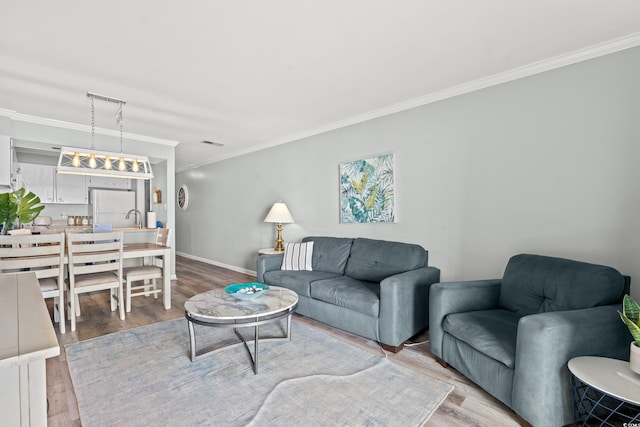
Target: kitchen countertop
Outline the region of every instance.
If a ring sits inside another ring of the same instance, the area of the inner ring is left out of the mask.
[[[93,226],[63,226],[53,225],[51,226],[35,226],[31,227],[32,232],[48,233],[73,232],[93,232]],[[127,227],[115,227],[112,231],[122,231],[126,233],[137,232],[155,232],[157,228],[149,228]]]

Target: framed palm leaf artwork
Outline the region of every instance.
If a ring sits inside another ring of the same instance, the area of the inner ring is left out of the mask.
[[[394,153],[340,163],[340,223],[372,223],[395,222],[395,174]]]

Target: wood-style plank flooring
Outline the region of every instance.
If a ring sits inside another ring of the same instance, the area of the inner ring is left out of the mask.
[[[64,348],[65,344],[157,322],[178,318],[184,315],[183,306],[185,301],[192,296],[214,288],[220,288],[232,283],[254,281],[255,277],[182,257],[177,257],[176,270],[178,280],[172,283],[172,308],[168,310],[163,309],[161,296],[157,299],[142,297],[132,298],[132,310],[122,322],[116,312],[110,311],[106,292],[80,295],[82,314],[78,319],[76,332],[70,332],[67,323],[67,333],[58,337],[61,347],[61,356],[47,360],[47,391],[50,406],[48,420],[50,426],[81,426],[76,399],[66,362]],[[519,426],[518,419],[512,411],[451,368],[444,368],[436,362],[429,349],[427,332],[414,338],[415,345],[406,348],[396,354],[383,352],[376,342],[335,329],[305,317],[295,315],[295,320],[317,328],[376,354],[386,355],[391,359],[416,371],[416,375],[425,374],[453,385],[454,389],[426,423],[425,426],[470,427]],[[143,425],[142,420],[137,420],[136,425]]]

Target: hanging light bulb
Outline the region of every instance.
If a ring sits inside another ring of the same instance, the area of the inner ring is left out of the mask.
[[[135,172],[139,172],[139,168],[138,161],[135,159],[134,158],[132,165],[132,171]]]
[[[76,152],[73,157],[72,161],[72,165],[75,167],[80,167],[81,163],[80,156],[78,152]]]
[[[112,165],[111,161],[110,156],[107,155],[104,162],[104,169],[106,170],[110,170],[112,169]]]
[[[91,153],[89,160],[89,167],[93,169],[94,169],[97,167],[97,163],[95,154]]]
[[[123,157],[120,157],[118,163],[118,167],[120,171],[126,171],[126,165],[124,160]]]

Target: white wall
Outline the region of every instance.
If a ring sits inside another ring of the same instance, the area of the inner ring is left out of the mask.
[[[307,235],[357,236],[418,243],[430,251],[430,264],[441,269],[443,281],[501,276],[509,256],[523,252],[546,254],[611,265],[632,276],[633,295],[640,296],[640,197],[638,193],[640,144],[640,48],[635,48],[377,119],[178,174],[175,185],[188,184],[191,197],[189,210],[176,213],[177,252],[244,270],[255,270],[256,250],[274,245],[274,225],[262,222],[273,201],[285,200],[297,223],[284,226],[284,241],[296,241]],[[397,224],[339,224],[338,166],[340,162],[393,151],[396,156]]]

